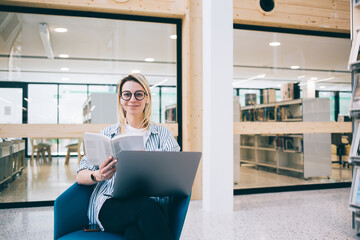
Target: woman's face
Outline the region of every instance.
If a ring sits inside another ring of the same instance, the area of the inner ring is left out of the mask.
[[[128,81],[123,84],[121,91],[122,92],[121,97],[121,103],[126,112],[127,116],[131,115],[134,117],[141,117],[145,107],[148,100],[148,96],[145,93],[145,91],[142,86],[138,83],[134,81]],[[124,100],[124,98],[126,99],[131,98],[128,100]],[[141,100],[142,96],[144,98]]]

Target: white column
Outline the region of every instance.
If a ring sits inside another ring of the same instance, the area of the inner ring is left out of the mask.
[[[232,84],[233,80],[233,0],[207,0],[202,2],[203,6],[203,19],[202,23],[203,31],[203,208],[208,211],[222,213],[231,212],[233,209],[233,88]]]
[[[303,98],[315,98],[315,81],[313,80],[308,79],[306,82],[306,84],[304,84],[302,89],[303,93]]]

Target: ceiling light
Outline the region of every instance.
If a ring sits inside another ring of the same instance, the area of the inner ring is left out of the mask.
[[[156,60],[153,58],[145,58],[145,61],[148,62],[154,62]]]
[[[298,79],[302,79],[306,77],[306,75],[302,75],[297,77]]]
[[[50,37],[50,33],[48,27],[46,23],[40,23],[39,26],[39,31],[40,35],[43,45],[45,51],[48,58],[50,59],[54,59],[54,54],[52,49]]]
[[[55,28],[54,30],[55,32],[64,33],[68,31],[68,29],[67,28],[63,28],[59,27],[60,28]]]
[[[310,80],[314,80],[314,81],[318,79],[317,77],[311,77]]]
[[[294,65],[289,68],[293,69],[299,69],[300,67],[296,65]]]
[[[69,55],[67,54],[59,54],[58,56],[61,58],[69,58]]]
[[[324,86],[320,86],[321,89],[324,89],[326,87]]]
[[[177,35],[171,35],[170,38],[175,40],[176,38],[177,40]]]
[[[69,71],[69,68],[65,67],[63,67],[62,66],[61,71]]]
[[[270,41],[269,46],[274,46],[272,47],[279,46],[282,44],[280,42],[271,42]]]
[[[133,72],[131,73],[140,73],[141,71],[137,69],[135,69],[131,71]]]

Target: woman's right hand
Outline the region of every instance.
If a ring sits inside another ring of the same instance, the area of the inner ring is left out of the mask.
[[[115,173],[117,169],[116,165],[115,164],[117,163],[117,159],[112,156],[110,156],[99,166],[99,170],[96,170],[93,174],[95,177],[97,182],[100,182],[106,180],[111,179]]]

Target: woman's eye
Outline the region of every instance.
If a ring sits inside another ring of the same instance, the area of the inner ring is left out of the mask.
[[[145,95],[141,92],[136,92],[135,95],[137,98],[141,98]]]
[[[131,97],[130,93],[123,93],[123,97],[126,98],[130,98]]]

